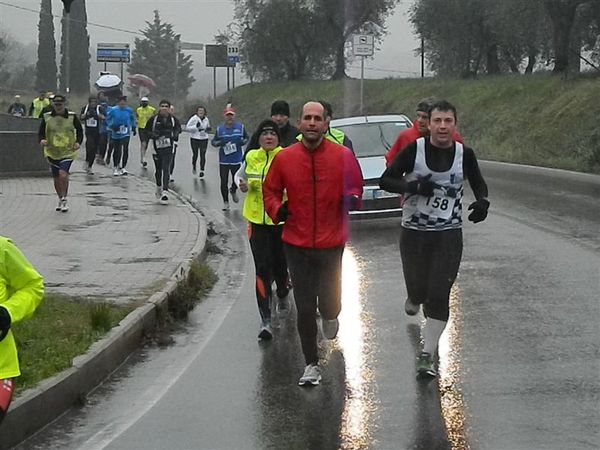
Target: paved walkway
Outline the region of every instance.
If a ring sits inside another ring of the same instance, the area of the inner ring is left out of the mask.
[[[164,283],[190,255],[206,223],[199,212],[172,195],[169,206],[160,205],[154,197],[154,184],[136,176],[113,177],[107,167],[95,167],[95,175],[90,176],[81,171],[81,161],[76,161],[72,168],[69,199],[70,212],[64,213],[54,211],[57,201],[51,178],[16,178],[0,179],[0,234],[12,239],[45,278],[47,292],[92,298],[101,298],[125,304],[144,300]]]

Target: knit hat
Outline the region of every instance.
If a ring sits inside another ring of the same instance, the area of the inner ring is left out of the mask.
[[[266,119],[259,124],[256,131],[256,135],[259,137],[265,131],[270,131],[275,132],[280,143],[281,139],[280,133],[278,125],[274,122],[274,121],[270,119]]]
[[[280,114],[281,115],[290,116],[290,109],[289,105],[286,101],[282,100],[276,100],[271,106],[271,116]]]

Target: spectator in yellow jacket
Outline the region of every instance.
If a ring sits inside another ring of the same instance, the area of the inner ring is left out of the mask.
[[[13,379],[21,374],[14,337],[11,330],[12,325],[31,316],[39,305],[44,295],[44,286],[42,277],[14,244],[7,238],[0,236],[0,423],[4,417],[12,399],[14,387]]]

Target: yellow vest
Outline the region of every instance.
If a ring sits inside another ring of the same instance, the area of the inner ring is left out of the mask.
[[[273,225],[273,222],[266,212],[264,207],[263,192],[262,186],[272,162],[277,154],[283,149],[279,146],[270,151],[266,151],[262,148],[251,150],[247,153],[245,159],[246,165],[245,170],[248,186],[248,191],[245,198],[243,209],[243,215],[248,221],[256,224]]]
[[[0,236],[0,305],[7,309],[13,324],[17,323],[31,316],[43,298],[44,290],[43,278],[9,239]],[[0,343],[0,380],[20,376],[19,364],[15,340],[11,330]]]
[[[53,116],[51,112],[44,114],[44,118],[46,125],[46,139],[48,143],[44,148],[44,155],[56,160],[69,159],[74,159],[78,153],[74,148],[76,141],[76,130],[74,126],[74,120],[75,114],[69,111],[67,118],[56,115]]]
[[[156,113],[156,109],[152,106],[148,105],[147,107],[141,107],[141,106],[136,109],[136,117],[139,130],[145,127],[149,119]]]
[[[32,113],[31,117],[35,118],[39,118],[41,117],[41,113],[44,108],[50,104],[49,99],[45,98],[41,100],[37,97],[32,101],[33,107]]]

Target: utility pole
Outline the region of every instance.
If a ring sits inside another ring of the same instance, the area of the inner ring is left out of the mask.
[[[421,38],[421,78],[424,78],[424,74],[425,62],[424,64],[425,58],[424,54],[425,52],[425,48],[424,39],[422,36]]]

